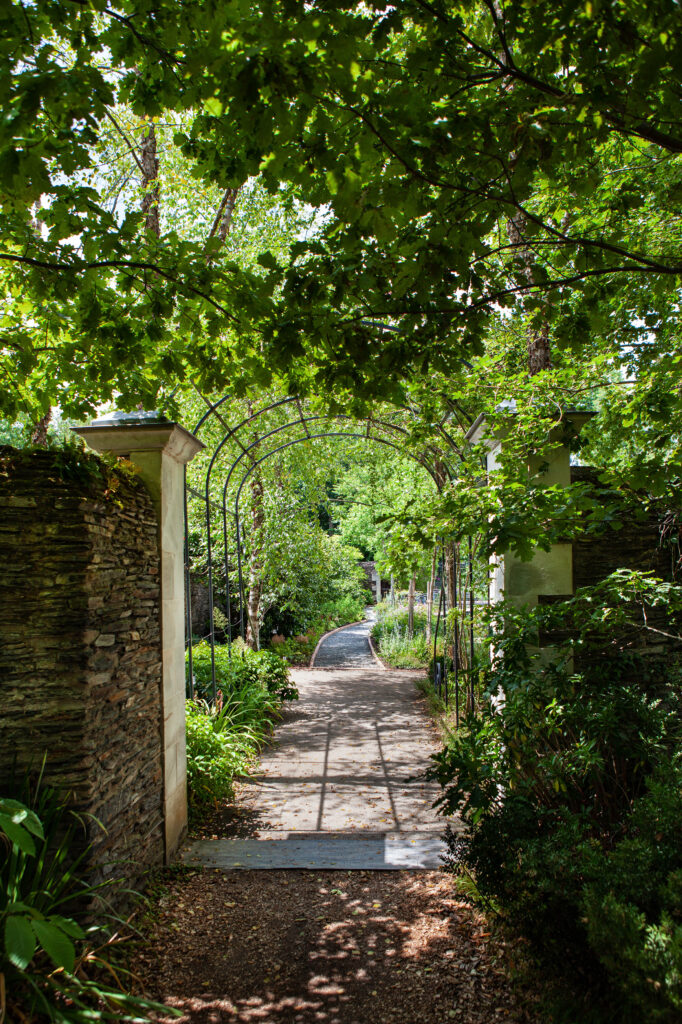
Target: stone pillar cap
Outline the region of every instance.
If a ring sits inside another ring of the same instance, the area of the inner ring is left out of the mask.
[[[562,420],[571,423],[574,430],[578,433],[583,425],[596,415],[595,411],[579,410],[567,408],[561,411]],[[488,429],[488,423],[485,413],[481,413],[475,420],[464,437],[471,444],[475,444],[482,440]],[[517,411],[516,401],[512,399],[501,402],[496,408],[496,412],[504,412],[511,416],[515,415]]]
[[[190,431],[156,412],[115,413],[83,426],[72,428],[77,435],[83,438],[90,447],[99,452],[129,457],[132,452],[160,451],[184,466],[205,447]]]

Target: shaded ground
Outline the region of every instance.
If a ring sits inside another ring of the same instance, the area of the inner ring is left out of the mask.
[[[494,1024],[499,1021],[539,1024],[538,1018],[520,1004],[507,979],[504,945],[491,939],[484,917],[458,897],[452,877],[439,871],[323,870],[206,870],[175,876],[149,928],[149,940],[136,967],[146,992],[182,1012],[181,1024],[424,1024]],[[436,842],[443,825],[430,806],[438,792],[422,778],[430,754],[439,748],[438,735],[415,688],[415,672],[380,671],[367,648],[368,663],[352,669],[338,667],[294,672],[302,700],[287,709],[271,746],[264,753],[257,777],[239,785],[237,808],[218,813],[201,831],[202,836],[228,838],[230,848],[301,845],[311,852],[338,842],[363,846]],[[344,630],[332,656],[343,665],[365,654],[357,646],[366,642],[366,632],[344,638]],[[222,843],[205,843],[213,851]]]
[[[441,1024],[446,1021],[475,1024],[509,1021],[539,1024],[538,1018],[521,1005],[505,976],[503,946],[490,938],[483,918],[456,895],[452,878],[441,873],[280,871],[227,873],[206,871],[175,880],[161,902],[148,945],[136,967],[149,993],[182,1011],[181,1024],[255,1024]]]

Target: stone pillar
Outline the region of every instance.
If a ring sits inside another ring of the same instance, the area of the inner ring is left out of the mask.
[[[519,605],[536,606],[541,596],[555,597],[572,595],[574,591],[573,576],[573,552],[571,543],[556,543],[547,551],[536,549],[530,561],[525,562],[510,554],[491,559],[490,596],[492,604],[500,601],[503,596]],[[543,485],[567,487],[571,484],[570,439],[578,434],[583,425],[593,414],[588,412],[565,412],[563,422],[551,435],[546,449],[541,456],[534,456],[528,463],[528,474],[538,474]],[[484,441],[488,448],[486,466],[488,474],[496,470],[505,436],[492,433],[484,417],[479,417],[466,436],[471,445]]]
[[[162,664],[165,851],[166,863],[171,860],[186,830],[187,814],[185,723],[185,680],[184,495],[184,466],[205,446],[185,428],[154,413],[115,414],[74,430],[95,451],[126,457],[137,467],[155,505],[159,527],[159,547],[161,562],[160,592]]]

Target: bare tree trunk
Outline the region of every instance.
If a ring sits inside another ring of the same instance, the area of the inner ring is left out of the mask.
[[[408,594],[408,636],[411,640],[414,635],[414,610],[415,596],[416,580],[413,574],[409,581]]]
[[[237,188],[230,188],[225,191],[224,205],[217,230],[217,236],[223,244],[226,239],[230,229],[236,201],[239,189]]]
[[[433,610],[433,601],[435,585],[436,563],[436,548],[434,547],[432,554],[431,567],[429,580],[427,584],[426,619],[426,639],[429,644],[431,641],[431,622]]]
[[[527,344],[529,374],[534,375],[544,370],[552,368],[549,338],[549,328],[548,319],[545,314],[541,327],[537,329],[529,329]],[[526,224],[525,214],[518,212],[507,223],[508,236],[512,245],[520,247],[520,257],[524,266],[523,274],[530,287],[536,284],[536,276],[533,268],[534,256],[527,244],[525,236]]]
[[[249,569],[249,586],[247,602],[248,623],[247,627],[246,642],[253,650],[258,650],[260,646],[260,618],[262,587],[262,551],[264,520],[265,520],[263,503],[264,493],[262,478],[259,470],[255,470],[252,476],[250,485],[252,498],[251,547],[251,553]]]
[[[145,230],[158,238],[160,234],[159,203],[160,195],[158,175],[159,171],[159,162],[157,154],[157,140],[153,121],[148,121],[140,146],[140,165],[142,172],[142,184],[143,190],[142,211],[145,216]]]
[[[47,445],[48,428],[52,418],[52,409],[50,406],[47,411],[34,425],[31,435],[31,444],[42,447]]]

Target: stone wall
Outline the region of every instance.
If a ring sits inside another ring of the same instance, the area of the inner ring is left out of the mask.
[[[0,791],[7,790],[16,764],[19,774],[38,767],[46,754],[46,780],[68,793],[75,807],[96,816],[107,831],[88,825],[96,877],[117,875],[134,885],[144,865],[163,863],[162,720],[158,529],[153,504],[142,482],[124,470],[112,470],[92,454],[20,451],[0,448]]]
[[[673,559],[670,547],[662,542],[661,529],[663,513],[653,507],[648,508],[644,502],[627,505],[623,502],[617,521],[618,530],[608,526],[600,536],[584,535],[573,543],[573,589],[596,584],[618,569],[623,568],[654,573],[664,579],[672,579]],[[599,488],[597,472],[589,467],[571,467],[571,482],[587,482]]]
[[[639,501],[634,495],[628,503],[622,498],[615,522],[618,528],[609,525],[598,535],[583,535],[573,543],[573,590],[598,584],[613,572],[624,568],[644,572],[651,572],[665,581],[674,581],[678,567],[679,548],[670,545],[663,529],[666,511],[643,497]],[[635,643],[641,652],[657,657],[678,656],[682,653],[682,645],[675,635],[682,630],[682,622],[678,622],[670,636],[663,635],[671,630],[671,625],[665,608],[647,608],[647,621],[650,626],[663,632],[643,631]],[[600,487],[597,471],[588,467],[571,467],[571,482],[588,482],[598,491]],[[606,493],[604,501],[613,500],[613,495]]]

